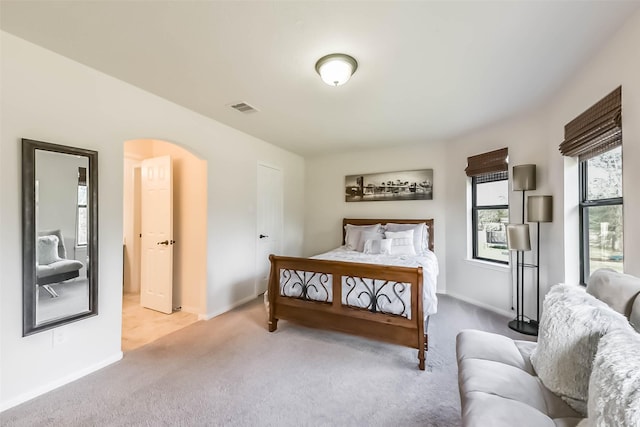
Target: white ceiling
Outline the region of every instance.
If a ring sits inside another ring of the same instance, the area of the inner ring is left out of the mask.
[[[305,156],[347,150],[447,140],[540,106],[580,68],[608,40],[640,2],[596,1],[427,2],[311,1],[13,1],[1,0],[0,13],[2,29],[269,142]],[[313,67],[320,56],[336,52],[351,54],[360,63],[357,71],[346,85],[335,88],[323,84]],[[244,101],[258,108],[261,112],[246,115],[231,109],[228,104]]]

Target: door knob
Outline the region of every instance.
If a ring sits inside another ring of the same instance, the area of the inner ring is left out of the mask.
[[[261,239],[269,237],[268,235],[260,234],[259,237]]]
[[[157,245],[169,245],[169,241],[168,240],[164,240],[166,241],[158,242]]]

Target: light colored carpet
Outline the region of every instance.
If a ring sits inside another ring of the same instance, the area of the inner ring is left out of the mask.
[[[265,307],[257,300],[207,322],[201,321],[136,350],[126,353],[123,360],[102,370],[0,414],[0,424],[5,426],[368,426],[457,426],[461,423],[455,356],[455,335],[463,328],[483,329],[523,338],[507,328],[506,318],[446,296],[440,296],[439,313],[433,316],[429,327],[430,349],[427,355],[427,371],[418,371],[416,350],[331,332],[312,330],[281,321],[275,334],[267,332]]]

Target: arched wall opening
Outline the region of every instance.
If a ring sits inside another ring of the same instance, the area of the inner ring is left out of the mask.
[[[173,247],[173,304],[174,312],[191,313],[194,321],[206,313],[207,212],[207,161],[201,159],[183,147],[166,141],[153,139],[137,139],[124,142],[123,213],[123,288],[125,296],[139,294],[141,287],[141,229],[143,218],[140,202],[141,164],[143,160],[167,155],[171,157],[173,169],[173,239],[176,243]],[[177,321],[184,323],[187,318],[182,315]],[[126,351],[125,339],[123,331],[123,347]]]

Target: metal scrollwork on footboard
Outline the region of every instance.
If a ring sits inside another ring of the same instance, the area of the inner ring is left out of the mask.
[[[332,302],[332,276],[328,274],[324,273],[302,271],[291,269],[280,269],[280,295],[304,300],[326,302]]]
[[[349,276],[345,276],[342,281],[346,291],[343,294],[343,304],[352,307],[365,308],[373,313],[380,313],[396,315],[411,319],[411,298],[410,285],[406,283]]]

